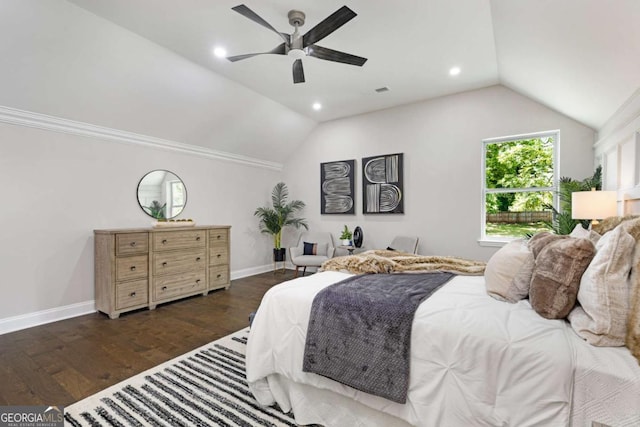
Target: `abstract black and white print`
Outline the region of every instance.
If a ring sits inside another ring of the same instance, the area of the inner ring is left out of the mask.
[[[355,214],[354,192],[355,160],[345,160],[323,163],[321,163],[321,214]]]
[[[382,155],[362,159],[363,169],[363,213],[367,214],[376,213],[404,213],[403,194],[403,153]]]

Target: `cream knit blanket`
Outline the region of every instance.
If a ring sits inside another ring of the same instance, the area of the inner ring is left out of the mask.
[[[462,275],[483,275],[486,263],[482,262],[447,256],[428,256],[414,255],[402,252],[385,250],[371,250],[358,254],[332,258],[322,264],[321,271],[345,271],[356,274],[373,273],[418,272],[432,271],[451,272]]]

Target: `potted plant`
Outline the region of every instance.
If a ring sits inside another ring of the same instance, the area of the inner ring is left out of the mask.
[[[162,205],[156,200],[153,200],[150,206],[144,206],[143,209],[151,216],[156,219],[164,219],[165,217],[165,213],[166,203]]]
[[[254,213],[260,220],[260,229],[262,233],[273,235],[274,243],[274,247],[273,251],[274,261],[280,262],[285,260],[286,256],[286,249],[281,247],[281,241],[283,228],[287,226],[292,226],[296,228],[303,227],[308,230],[308,226],[304,218],[296,218],[295,214],[305,207],[305,203],[299,200],[293,200],[287,203],[288,195],[288,190],[285,183],[279,182],[275,186],[272,192],[272,207],[258,207]]]
[[[557,234],[562,235],[569,235],[576,225],[580,223],[587,229],[589,225],[589,220],[577,220],[572,218],[572,193],[576,191],[588,191],[592,189],[602,190],[602,166],[598,166],[595,170],[593,175],[581,181],[575,180],[569,177],[561,177],[559,181],[559,189],[558,193],[559,199],[559,207],[557,210],[551,205],[546,207],[552,211],[552,221],[546,221],[545,224]]]
[[[351,240],[353,236],[352,232],[351,232],[347,226],[348,225],[344,225],[344,228],[340,236],[341,241],[342,239],[342,244],[345,246],[351,246]]]

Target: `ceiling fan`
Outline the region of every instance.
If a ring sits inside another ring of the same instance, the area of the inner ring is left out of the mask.
[[[267,52],[247,54],[227,57],[229,61],[234,62],[260,55],[267,54],[288,55],[296,58],[293,64],[293,83],[301,83],[305,82],[302,58],[308,56],[320,59],[359,66],[363,65],[368,59],[354,55],[323,47],[315,44],[332,33],[358,15],[345,5],[303,35],[299,35],[299,27],[303,26],[305,21],[305,15],[302,11],[293,10],[289,11],[288,16],[289,22],[295,29],[291,35],[279,32],[262,18],[245,5],[241,4],[232,8],[236,12],[276,33],[284,42]]]

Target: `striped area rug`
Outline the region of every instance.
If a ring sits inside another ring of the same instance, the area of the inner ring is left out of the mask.
[[[191,426],[297,426],[291,414],[285,414],[277,408],[263,408],[255,400],[250,392],[246,381],[245,358],[248,329],[244,329],[144,372],[65,408],[65,426],[166,426],[170,427]]]

